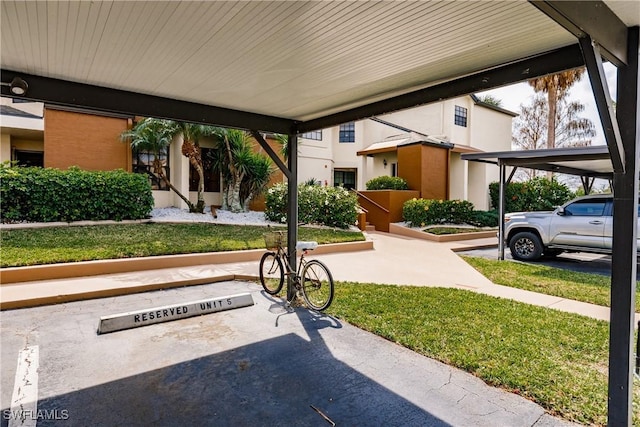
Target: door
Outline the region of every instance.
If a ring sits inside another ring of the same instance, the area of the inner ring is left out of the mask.
[[[582,199],[569,204],[564,207],[564,214],[559,213],[552,218],[550,228],[550,240],[552,244],[594,248],[602,248],[605,246],[604,237],[605,226],[607,221],[606,210],[605,210],[607,203],[606,199]]]

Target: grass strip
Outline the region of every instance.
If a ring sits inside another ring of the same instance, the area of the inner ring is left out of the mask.
[[[560,297],[610,307],[610,277],[596,274],[578,272],[545,266],[518,262],[493,260],[477,257],[464,257],[463,259],[495,284],[507,286]],[[636,312],[640,312],[640,289],[636,289]]]
[[[608,323],[577,315],[457,289],[394,286],[343,282],[337,284],[336,297],[327,312],[354,325],[383,337],[419,353],[472,373],[491,385],[498,386],[537,402],[550,413],[575,422],[598,425],[606,425],[608,346]],[[640,394],[636,388],[633,404],[640,405]],[[635,425],[640,425],[640,413],[634,415]]]
[[[135,257],[256,249],[265,248],[263,234],[268,231],[266,227],[256,226],[222,225],[201,223],[189,224],[146,223],[142,224],[121,224],[89,226],[60,227],[7,230],[0,233],[0,267],[7,267]],[[309,227],[299,227],[299,240],[315,240],[321,244],[360,241],[365,240],[361,232]]]

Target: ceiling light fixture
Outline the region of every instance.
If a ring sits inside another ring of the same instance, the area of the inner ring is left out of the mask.
[[[15,77],[10,83],[0,83],[3,86],[7,86],[10,88],[10,92],[15,95],[21,96],[26,94],[28,88],[28,84],[23,79],[19,77]]]

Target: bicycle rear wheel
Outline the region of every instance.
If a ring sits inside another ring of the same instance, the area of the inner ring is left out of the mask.
[[[302,295],[308,307],[314,310],[320,311],[326,309],[331,304],[334,294],[334,284],[332,276],[328,268],[321,262],[317,260],[311,260],[305,266],[302,272],[301,283],[302,281]]]
[[[281,261],[275,252],[266,252],[261,259],[259,269],[259,274],[261,285],[268,294],[274,295],[281,291],[284,281],[284,269]]]

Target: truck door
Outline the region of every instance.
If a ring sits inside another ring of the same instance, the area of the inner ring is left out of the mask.
[[[605,209],[606,205],[606,199],[585,199],[578,200],[565,206],[564,210],[564,214],[555,215],[551,220],[550,229],[550,243],[555,244],[581,247],[600,248],[604,248],[604,232],[606,221]]]

